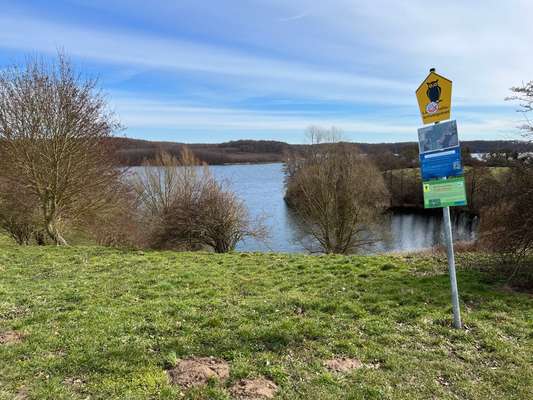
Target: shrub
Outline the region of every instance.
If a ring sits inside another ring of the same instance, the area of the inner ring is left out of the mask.
[[[500,196],[493,205],[482,208],[480,230],[480,242],[485,249],[497,253],[505,265],[514,265],[511,278],[515,276],[520,267],[524,266],[533,252],[533,170],[527,162],[523,162],[509,170],[506,174],[506,180],[505,190],[500,192]]]
[[[30,193],[26,192],[22,186],[17,184],[10,184],[4,180],[0,184],[0,228],[6,232],[17,244],[24,245],[30,244],[33,238],[39,245],[44,241],[39,230],[40,224],[37,201]]]
[[[371,234],[371,228],[383,212],[388,204],[388,193],[381,174],[368,157],[356,151],[345,143],[335,142],[337,131],[311,128],[309,132],[314,144],[303,158],[293,158],[288,161],[286,186],[287,190],[286,196],[302,222],[302,230],[306,236],[303,241],[305,246],[311,251],[319,251],[327,253],[347,253],[376,241]],[[308,237],[312,241],[305,241]]]
[[[187,250],[195,250],[208,247],[219,253],[233,250],[238,242],[248,237],[265,238],[265,230],[260,221],[251,219],[243,202],[223,184],[215,180],[206,164],[202,166],[188,149],[183,148],[180,160],[166,153],[161,153],[154,162],[144,164],[143,173],[137,176],[135,185],[140,199],[142,218],[148,229],[147,245],[156,248],[169,248]]]
[[[104,246],[121,247],[132,247],[134,248],[143,246],[143,227],[140,220],[137,197],[131,186],[126,184],[117,187],[115,192],[109,193],[106,197],[107,207],[92,214],[87,215],[81,226],[97,244]]]

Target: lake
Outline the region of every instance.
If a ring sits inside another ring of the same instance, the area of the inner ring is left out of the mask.
[[[307,251],[298,240],[299,234],[297,217],[286,205],[284,199],[284,181],[283,164],[278,163],[270,164],[255,164],[223,165],[209,166],[216,179],[227,182],[236,193],[244,202],[252,216],[266,216],[265,222],[270,230],[270,237],[267,243],[249,240],[239,243],[237,251],[303,252]],[[414,251],[430,248],[442,242],[441,213],[431,214],[408,212],[396,212],[386,217],[380,227],[378,234],[381,240],[370,248],[363,251],[367,253],[380,253]],[[467,241],[475,239],[477,221],[465,215],[454,216],[453,222],[454,238],[459,241]],[[138,168],[133,168],[133,173]]]

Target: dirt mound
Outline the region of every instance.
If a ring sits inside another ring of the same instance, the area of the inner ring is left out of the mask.
[[[4,345],[15,344],[22,342],[24,335],[18,332],[14,331],[6,331],[4,332],[0,332],[0,345]]]
[[[175,367],[168,371],[168,373],[171,383],[186,388],[204,385],[212,378],[224,381],[229,377],[229,367],[228,363],[222,360],[211,357],[196,358],[191,358],[179,361]]]
[[[28,390],[25,386],[21,386],[23,387],[20,387],[16,394],[14,398],[14,400],[27,400],[28,398]]]
[[[243,400],[249,400],[270,399],[274,397],[278,389],[277,385],[273,382],[264,378],[260,378],[256,379],[244,379],[237,382],[231,389],[231,393],[236,399]]]
[[[327,368],[335,372],[339,372],[343,373],[352,370],[361,368],[363,366],[362,362],[357,359],[351,358],[336,358],[325,361],[324,364]]]

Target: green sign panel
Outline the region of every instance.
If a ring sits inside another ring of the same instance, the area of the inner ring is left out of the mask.
[[[464,177],[453,177],[455,178],[441,179],[437,179],[423,182],[424,208],[439,208],[451,206],[463,206],[467,205]]]

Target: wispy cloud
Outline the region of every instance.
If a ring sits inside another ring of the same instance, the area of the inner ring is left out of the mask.
[[[278,21],[283,22],[288,22],[298,20],[306,17],[310,15],[310,13],[309,11],[305,11],[307,12],[300,13],[292,16],[280,18],[278,18]]]
[[[248,3],[237,0],[227,0],[224,7],[214,7],[208,2],[178,2],[129,0],[59,1],[50,6],[13,4],[0,15],[0,60],[5,65],[10,54],[37,53],[53,54],[62,47],[78,61],[89,63],[94,70],[103,73],[102,84],[112,91],[111,99],[130,132],[177,131],[200,130],[244,137],[268,131],[293,135],[311,124],[336,125],[353,135],[353,140],[413,140],[420,124],[414,91],[431,66],[454,81],[454,114],[465,137],[494,138],[513,131],[518,124],[509,104],[503,102],[510,86],[532,78],[533,53],[529,52],[527,38],[533,36],[533,24],[525,24],[525,16],[533,14],[533,2],[523,0],[474,0],[470,2],[455,0],[428,5],[424,0],[400,2],[390,0],[358,1],[273,0]]]
[[[8,18],[1,16],[0,21],[2,28],[0,32],[1,46],[7,48],[54,53],[58,47],[63,47],[71,54],[100,61],[125,65],[132,64],[154,68],[194,71],[238,78],[242,86],[247,78],[251,86],[270,88],[269,92],[286,92],[292,89],[318,96],[330,89],[329,97],[346,94],[350,90],[379,88],[391,90],[408,90],[413,86],[402,82],[368,75],[348,73],[309,65],[250,54],[207,44],[164,38],[151,35],[140,35],[134,32],[97,30],[88,28],[47,22],[21,16]],[[297,88],[305,86],[305,90]]]
[[[254,111],[245,109],[229,108],[201,107],[186,105],[170,101],[166,102],[148,99],[141,99],[133,94],[123,94],[113,97],[117,113],[127,126],[136,130],[151,129],[174,129],[176,134],[180,132],[202,131],[217,132],[269,132],[290,134],[299,142],[303,136],[302,134],[309,125],[335,126],[343,130],[350,140],[376,142],[387,141],[416,140],[416,129],[410,121],[400,121],[394,116],[361,116],[339,115],[335,113],[300,111]],[[494,132],[497,138],[509,139],[507,134],[514,125],[517,120],[502,118],[499,114],[489,118],[478,113],[461,112],[461,117],[467,122],[460,122],[459,126],[463,140],[476,138],[487,132]]]

